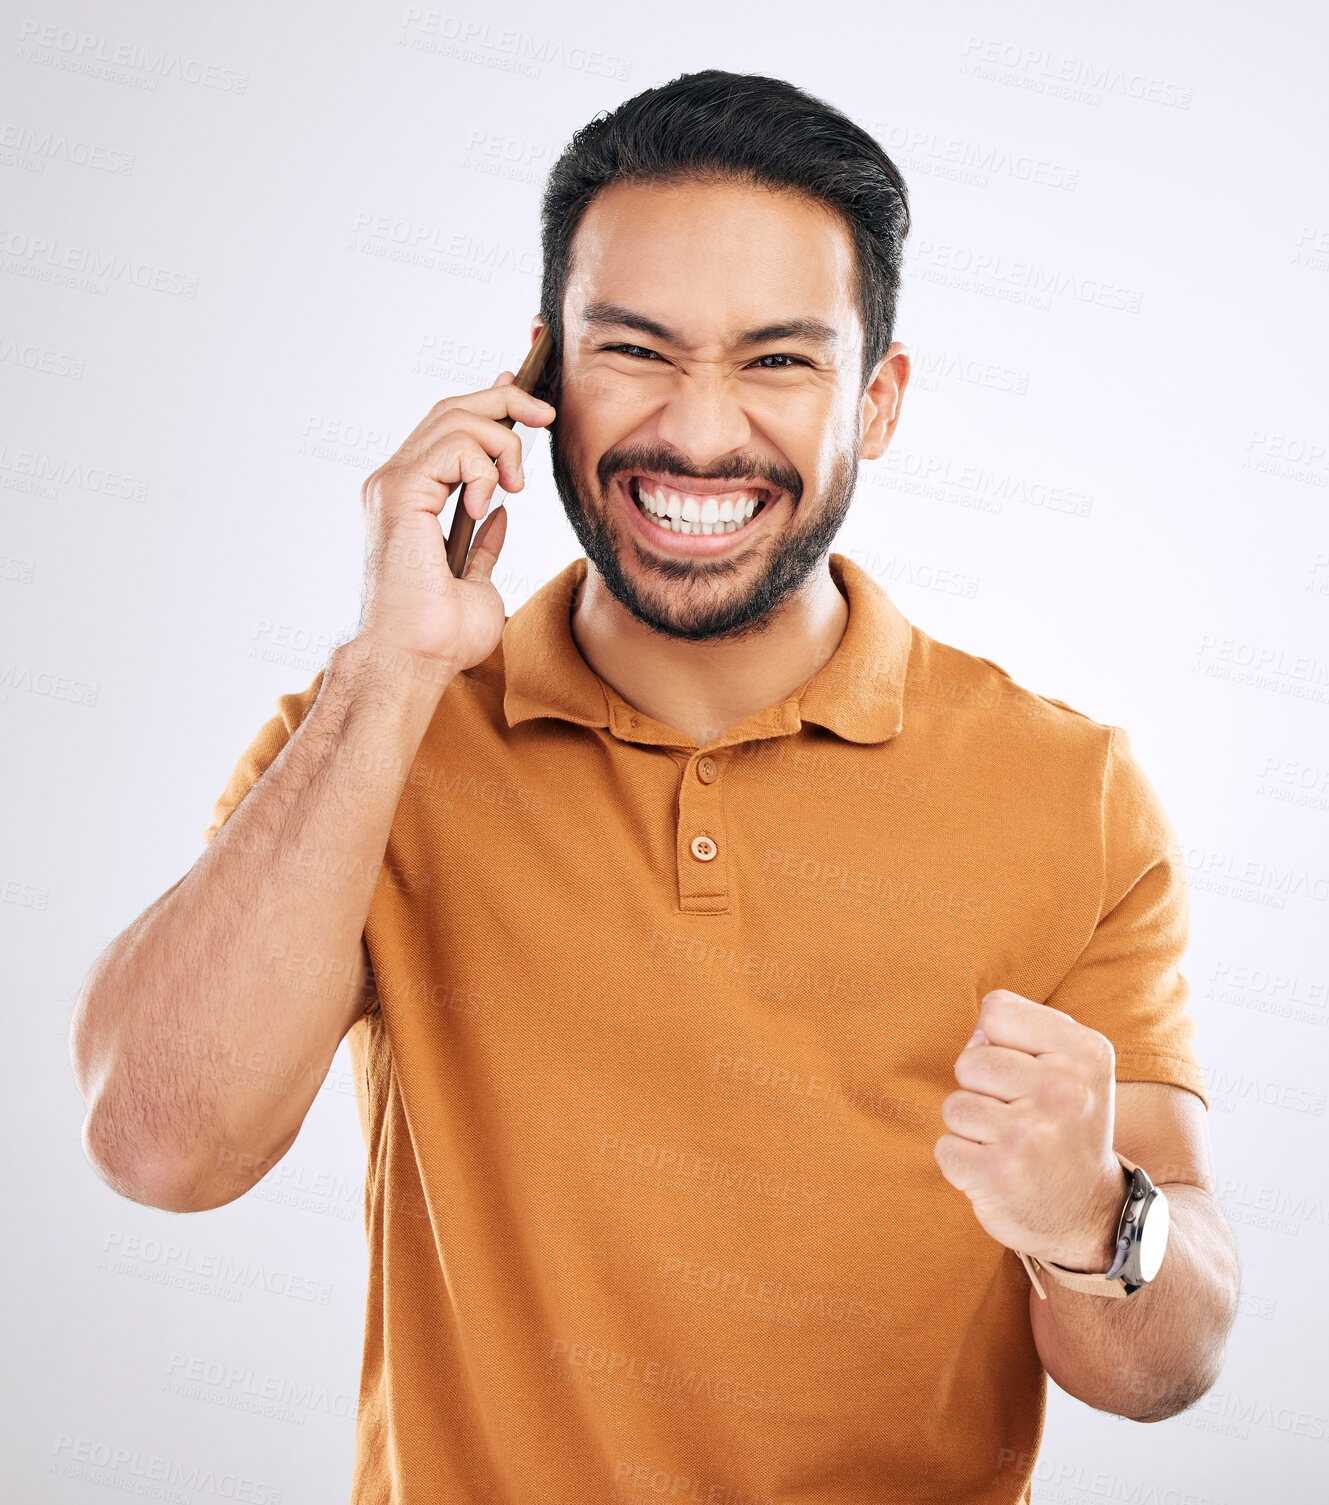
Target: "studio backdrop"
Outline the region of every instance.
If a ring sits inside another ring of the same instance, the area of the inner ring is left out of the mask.
[[[198,859],[217,795],[280,694],[304,689],[358,620],[362,563],[361,484],[440,398],[485,387],[524,356],[539,289],[538,203],[548,170],[577,126],[645,87],[706,66],[780,76],[841,108],[879,139],[907,179],[913,217],[897,332],[915,362],[897,434],[883,459],[864,463],[838,550],[859,563],[923,631],[1001,664],[1020,684],[1126,730],[1183,846],[1193,921],[1185,971],[1209,1088],[1219,1193],[1242,1250],[1243,1293],[1222,1379],[1189,1411],[1150,1427],[1095,1413],[1052,1388],[1035,1501],[1256,1505],[1321,1499],[1329,1469],[1328,1284],[1329,926],[1329,211],[1324,11],[1309,2],[1238,5],[872,4],[487,5],[244,3],[222,6],[38,0],[5,8],[0,115],[0,717],[5,1020],[3,1499],[30,1505],[82,1505],[140,1491],[149,1457],[169,1460],[173,1501],[321,1505],[347,1493],[365,1297],[364,1150],[344,1045],[292,1150],[247,1196],[214,1212],[173,1216],[116,1196],[85,1160],[67,1039],[76,990],[100,950]],[[525,429],[528,474],[494,578],[510,613],[580,551],[555,495],[544,437]]]

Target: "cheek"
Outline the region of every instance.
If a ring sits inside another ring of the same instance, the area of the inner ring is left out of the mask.
[[[609,415],[615,412],[630,412],[634,405],[640,405],[644,398],[638,385],[613,368],[591,362],[579,364],[564,372],[561,384],[562,406],[580,421],[594,424],[608,421],[611,427],[614,420]]]
[[[790,447],[786,452],[789,460],[802,478],[805,498],[825,498],[828,492],[843,483],[846,458],[844,451],[836,446],[826,435],[818,435],[807,447],[799,448]]]
[[[601,437],[594,433],[588,434],[577,414],[567,409],[560,409],[560,416],[548,427],[551,459],[555,467],[563,472],[565,482],[573,488],[582,505],[600,508],[597,463],[614,442],[613,434]]]
[[[787,394],[783,402],[763,416],[762,427],[778,446],[785,459],[801,475],[806,495],[820,495],[844,467],[846,455],[857,460],[857,410],[846,410],[842,405],[829,405],[823,393],[813,392],[806,395]]]

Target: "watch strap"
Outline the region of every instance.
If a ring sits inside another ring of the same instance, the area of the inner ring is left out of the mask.
[[[1124,1277],[1114,1273],[1122,1263],[1123,1254],[1120,1248],[1108,1272],[1099,1274],[1073,1271],[1015,1250],[1040,1298],[1046,1300],[1046,1292],[1037,1275],[1041,1270],[1056,1283],[1085,1294],[1121,1298],[1128,1296],[1137,1287],[1128,1285]],[[1129,1179],[1133,1177],[1137,1167],[1118,1152],[1113,1151]],[[1127,1204],[1123,1202],[1123,1216]]]

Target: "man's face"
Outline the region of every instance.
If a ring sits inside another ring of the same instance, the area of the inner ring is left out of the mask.
[[[734,185],[614,185],[594,200],[577,231],[565,300],[561,377],[551,438],[553,471],[562,504],[588,558],[619,602],[643,623],[668,636],[694,641],[732,639],[759,630],[821,564],[846,514],[856,481],[863,411],[862,335],[849,230],[828,208],[801,196]],[[796,320],[824,327],[779,332]]]

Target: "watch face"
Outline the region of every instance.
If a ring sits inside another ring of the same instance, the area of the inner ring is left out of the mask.
[[[1148,1282],[1154,1278],[1162,1262],[1167,1242],[1170,1218],[1169,1206],[1166,1198],[1160,1191],[1147,1208],[1141,1229],[1138,1250],[1138,1261],[1141,1283]]]

